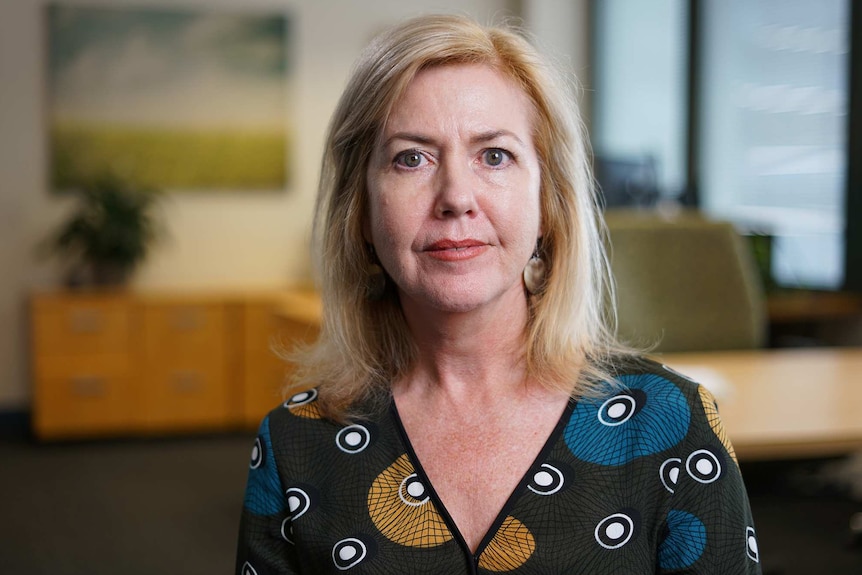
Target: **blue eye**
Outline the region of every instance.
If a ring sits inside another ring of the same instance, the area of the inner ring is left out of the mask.
[[[500,166],[511,157],[509,153],[502,149],[496,148],[491,148],[483,152],[483,159],[486,164],[490,166]]]
[[[424,158],[420,152],[413,150],[409,151],[403,152],[396,157],[396,163],[408,168],[415,168],[420,166],[423,162]]]

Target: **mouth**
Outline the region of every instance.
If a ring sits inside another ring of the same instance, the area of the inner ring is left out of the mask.
[[[434,259],[439,261],[452,263],[469,260],[482,254],[488,247],[488,243],[473,239],[457,240],[445,239],[439,240],[427,245],[423,250],[425,254]]]
[[[486,245],[485,243],[474,239],[454,240],[445,239],[434,242],[428,245],[423,250],[428,252],[445,251],[464,251],[473,248],[481,247]]]

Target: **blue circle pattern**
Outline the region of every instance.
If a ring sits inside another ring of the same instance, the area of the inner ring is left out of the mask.
[[[264,453],[264,461],[256,468],[250,468],[247,488],[244,500],[244,506],[254,514],[263,515],[272,515],[284,513],[285,508],[284,497],[275,495],[283,495],[280,480],[278,476],[275,459],[271,443],[269,428],[269,417],[267,416],[261,424],[258,438],[263,447]]]
[[[674,446],[684,438],[689,428],[691,413],[684,395],[678,387],[667,379],[654,375],[631,375],[618,378],[624,387],[618,394],[625,394],[625,389],[641,389],[646,397],[645,402],[631,418],[619,425],[603,425],[598,416],[603,400],[582,399],[576,406],[564,431],[565,442],[574,456],[592,463],[612,466],[625,464],[637,458],[657,453]]]
[[[669,534],[659,547],[658,554],[659,565],[663,569],[671,570],[682,569],[690,566],[698,560],[704,551],[707,542],[706,529],[702,521],[692,514],[678,510],[670,510],[667,516],[667,523]]]

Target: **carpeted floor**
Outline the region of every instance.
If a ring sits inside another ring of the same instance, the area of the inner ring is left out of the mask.
[[[253,436],[43,445],[14,442],[0,442],[0,573],[8,575],[152,575],[193,574],[210,575],[232,573],[238,522]]]
[[[742,470],[752,506],[764,571],[764,575],[862,575],[862,541],[853,536],[850,527],[851,516],[862,511],[862,502],[853,496],[852,486],[834,473],[843,459],[814,460],[743,463]]]
[[[0,572],[4,575],[212,575],[232,573],[237,526],[253,436],[247,434],[177,439],[41,444],[20,440],[0,440]],[[853,512],[862,510],[862,505],[837,490],[799,480],[815,463],[743,465],[743,473],[749,486],[765,573],[769,575],[857,575],[862,573],[862,548],[849,546],[848,520]]]

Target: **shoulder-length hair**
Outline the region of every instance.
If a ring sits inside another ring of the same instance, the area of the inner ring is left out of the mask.
[[[319,386],[320,405],[325,415],[334,419],[348,419],[358,401],[388,396],[390,385],[409,370],[417,353],[395,290],[390,288],[381,301],[371,301],[365,296],[373,257],[363,237],[363,224],[368,216],[367,165],[393,107],[418,72],[429,67],[457,64],[487,64],[513,80],[527,95],[534,109],[534,142],[540,163],[541,181],[540,196],[543,231],[541,251],[547,270],[543,291],[529,298],[530,314],[525,336],[525,359],[528,376],[576,396],[592,391],[594,382],[608,378],[610,356],[620,351],[608,326],[613,317],[612,292],[604,246],[604,235],[590,170],[586,140],[574,98],[575,86],[546,61],[518,30],[507,26],[485,27],[463,16],[433,15],[413,18],[378,35],[360,56],[332,118],[324,151],[313,230],[313,247],[323,303],[323,315],[319,341],[293,356],[295,364],[291,387]]]

